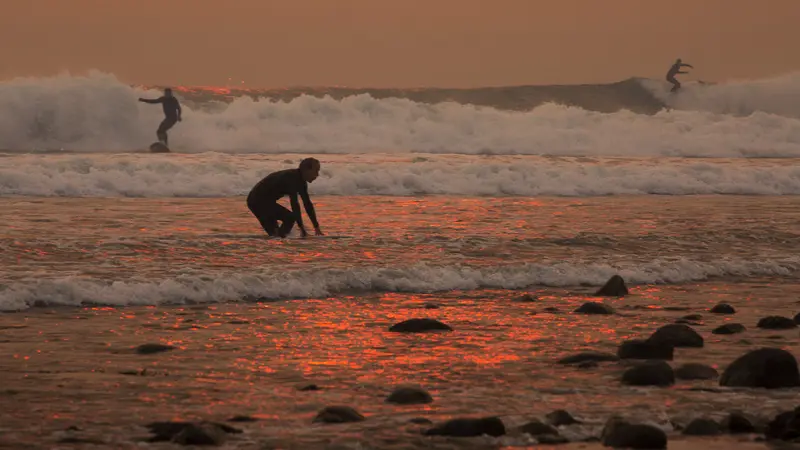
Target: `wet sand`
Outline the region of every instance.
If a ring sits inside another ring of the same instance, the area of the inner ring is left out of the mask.
[[[141,426],[154,420],[208,420],[222,422],[236,415],[253,416],[258,422],[230,424],[246,431],[230,438],[226,448],[521,448],[536,443],[513,429],[526,421],[562,407],[587,423],[562,428],[562,434],[578,440],[598,435],[607,417],[618,414],[666,424],[668,419],[685,425],[693,417],[721,418],[728,411],[741,410],[767,419],[798,404],[800,389],[767,390],[718,388],[718,381],[679,381],[671,388],[637,388],[621,386],[618,378],[629,363],[603,363],[597,368],[583,369],[555,364],[560,357],[585,350],[614,352],[622,340],[649,336],[655,329],[690,313],[703,315],[693,326],[705,339],[704,349],[677,348],[673,368],[685,362],[703,362],[722,370],[745,351],[763,346],[780,347],[800,355],[800,331],[757,330],[757,318],[774,314],[794,316],[800,285],[791,280],[746,280],[666,286],[637,286],[628,298],[600,299],[587,296],[593,289],[547,289],[528,291],[540,297],[535,303],[514,301],[524,291],[486,290],[417,295],[392,293],[256,303],[143,307],[38,308],[0,316],[0,367],[4,415],[0,442],[10,447],[51,448],[63,437],[78,437],[114,448],[134,448],[150,434]],[[453,417],[475,417],[499,415],[509,431],[507,437],[462,439],[421,436],[428,426],[409,423],[410,419],[424,417],[436,423]],[[672,431],[668,448],[764,448],[751,437],[685,438]],[[401,334],[386,331],[391,324],[413,317],[434,317],[454,327],[453,333]],[[350,405],[368,417],[364,422],[338,425],[311,424],[318,410],[329,405]],[[411,384],[427,389],[435,399],[429,405],[397,406],[383,401],[395,386]],[[590,316],[570,313],[586,300],[602,300],[617,308],[617,316]],[[709,330],[725,322],[743,323],[748,331],[732,336],[712,335]],[[175,346],[171,351],[149,355],[135,354],[134,347],[150,342]],[[718,302],[727,302],[739,309],[735,315],[712,315],[706,310]],[[600,448],[598,443],[575,443],[563,448]],[[297,390],[310,382],[319,385],[320,391]],[[169,448],[175,444],[159,443],[152,448]],[[425,309],[425,302],[441,306],[436,309]]]

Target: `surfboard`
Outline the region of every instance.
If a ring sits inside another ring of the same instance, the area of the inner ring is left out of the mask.
[[[155,153],[166,153],[170,152],[170,150],[166,145],[161,142],[156,142],[152,144],[149,147],[150,152]]]

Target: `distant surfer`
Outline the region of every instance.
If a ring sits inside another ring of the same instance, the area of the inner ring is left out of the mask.
[[[140,103],[141,102],[152,104],[162,104],[163,110],[165,117],[157,129],[156,134],[159,141],[168,147],[168,140],[167,131],[173,127],[176,123],[181,121],[182,109],[176,97],[174,97],[170,88],[165,88],[163,96],[156,99],[149,99],[139,98]]]
[[[683,63],[681,59],[677,59],[675,63],[671,67],[668,72],[666,76],[666,80],[674,85],[670,92],[675,92],[680,89],[681,85],[675,77],[675,75],[680,74],[685,74],[689,73],[681,70],[684,67],[694,68],[691,65]]]
[[[302,199],[306,212],[314,227],[316,235],[322,235],[316,216],[313,204],[309,198],[308,185],[318,177],[321,166],[320,162],[314,158],[306,158],[301,161],[298,168],[282,170],[269,174],[254,186],[247,197],[247,206],[269,236],[287,237],[296,222],[304,238],[308,235],[303,224],[298,198],[298,193]],[[286,195],[290,196],[291,211],[278,204],[278,200]],[[277,221],[282,222],[279,228]]]

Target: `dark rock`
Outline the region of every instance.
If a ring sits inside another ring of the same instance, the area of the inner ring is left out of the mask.
[[[580,363],[575,366],[580,369],[590,369],[598,367],[599,365],[597,362],[593,361],[588,361]]]
[[[555,307],[547,307],[543,309],[543,311],[553,313],[559,312],[559,309]]]
[[[175,348],[174,346],[159,344],[152,343],[148,344],[143,344],[135,348],[136,354],[145,355],[158,353],[165,352],[171,350]]]
[[[227,323],[231,324],[238,325],[250,324],[251,323],[247,320],[232,320]]]
[[[720,303],[711,308],[710,311],[711,313],[720,314],[735,314],[736,312],[735,308],[728,304],[724,303]]]
[[[227,422],[255,422],[259,420],[259,419],[251,417],[252,416],[242,415],[237,415],[227,420],[229,421]]]
[[[235,434],[242,433],[242,430],[223,424],[211,422],[179,422],[153,422],[146,425],[150,432],[154,434],[149,440],[149,442],[157,442],[170,441],[184,445],[221,445],[224,441],[227,434]]]
[[[792,354],[784,350],[775,348],[764,348],[748,352],[730,364],[723,373],[720,379],[720,385],[730,387],[761,387],[770,389],[775,388],[784,388],[800,386],[800,373],[796,359]]]
[[[699,418],[691,421],[683,431],[683,435],[700,436],[712,436],[721,434],[720,425],[714,420],[706,418]]]
[[[395,332],[416,332],[439,331],[454,331],[451,327],[435,319],[423,318],[414,318],[396,324],[390,327],[388,331]]]
[[[582,423],[582,422],[574,418],[570,413],[565,410],[556,410],[547,414],[545,417],[550,424],[557,427],[558,426],[577,424]]]
[[[644,424],[632,424],[618,417],[612,417],[607,422],[601,434],[601,438],[603,446],[618,448],[649,449],[664,449],[667,445],[667,438],[666,433],[662,430],[653,426]]]
[[[499,418],[495,417],[488,417],[484,418],[462,418],[449,420],[443,424],[425,431],[424,435],[435,435],[461,437],[475,437],[485,435],[496,437],[501,436],[506,434],[505,426]]]
[[[94,438],[88,437],[68,436],[62,438],[57,441],[57,443],[64,444],[80,444],[101,445],[108,444],[101,440]]]
[[[536,302],[540,300],[535,296],[530,294],[525,294],[515,299],[515,301],[520,302]]]
[[[426,303],[422,306],[426,309],[438,309],[441,307],[437,304],[433,303]]]
[[[670,324],[661,327],[652,334],[648,340],[648,342],[660,344],[666,344],[675,347],[703,347],[704,341],[702,337],[690,327],[682,324]]]
[[[746,331],[745,327],[741,324],[735,323],[727,323],[729,324],[724,324],[712,330],[712,334],[723,335],[737,334]]]
[[[193,445],[197,446],[216,445],[222,445],[225,441],[227,437],[226,433],[218,427],[208,424],[190,424],[172,438],[172,442],[182,445]]]
[[[793,319],[796,324],[800,325],[800,313],[796,314]]]
[[[425,418],[424,418],[413,418],[408,421],[411,423],[421,425],[430,425],[434,423],[429,419]]]
[[[614,310],[608,305],[602,303],[594,302],[587,302],[582,305],[574,311],[576,313],[598,315],[607,315],[614,314]]]
[[[718,371],[712,367],[704,364],[696,363],[687,363],[682,365],[675,370],[675,374],[676,378],[684,380],[704,380],[717,378],[719,375]]]
[[[519,428],[519,432],[526,433],[532,436],[545,435],[543,434],[559,435],[558,430],[552,426],[541,422],[542,421],[534,420],[523,425]]]
[[[691,309],[690,307],[676,306],[667,306],[663,307],[664,312],[665,311],[687,311]]]
[[[648,361],[637,366],[631,368],[624,372],[622,378],[622,383],[627,385],[636,386],[669,386],[674,384],[675,380],[674,372],[670,365],[663,361]]]
[[[586,362],[614,362],[619,360],[619,358],[613,354],[598,352],[584,352],[572,355],[563,358],[558,361],[559,364],[576,364]]]
[[[539,444],[546,445],[552,445],[565,444],[570,442],[568,439],[560,435],[545,434],[543,435],[536,436],[536,440],[537,440]]]
[[[391,403],[407,405],[410,404],[425,404],[430,403],[434,400],[429,393],[421,389],[413,387],[400,387],[396,389],[387,397],[386,402]]]
[[[689,321],[695,321],[702,320],[702,315],[698,314],[692,314],[681,317],[681,319]]]
[[[787,441],[792,441],[800,439],[800,405],[792,411],[783,412],[775,416],[773,420],[768,423],[765,434],[768,439],[777,439]]]
[[[334,424],[355,422],[364,421],[365,417],[353,408],[346,406],[329,406],[322,409],[313,420],[314,423],[325,423]]]
[[[600,296],[604,296],[621,297],[629,294],[629,292],[622,277],[618,275],[614,275],[608,280],[604,286],[597,291],[595,295]]]
[[[756,433],[758,429],[754,420],[741,413],[736,412],[732,412],[722,420],[721,428],[732,434],[741,434]]]
[[[794,320],[786,317],[778,316],[769,316],[759,320],[757,327],[764,329],[792,329],[797,327],[798,325]]]
[[[617,356],[621,359],[643,359],[650,360],[654,359],[669,360],[673,360],[674,350],[672,345],[656,343],[636,339],[623,342],[618,349]]]
[[[306,384],[308,385],[303,385],[298,387],[299,392],[300,391],[317,391],[322,389],[317,385],[315,384]]]

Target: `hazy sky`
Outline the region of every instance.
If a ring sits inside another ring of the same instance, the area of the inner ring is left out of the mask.
[[[695,71],[684,79],[718,80],[761,77],[800,70],[800,0],[279,0],[3,0],[0,15],[0,78],[94,69],[111,72],[128,83],[183,85],[228,85],[244,83],[251,87],[275,87],[295,85],[342,85],[358,87],[472,86],[497,85],[608,82],[635,76],[661,77],[677,56],[694,65]]]

